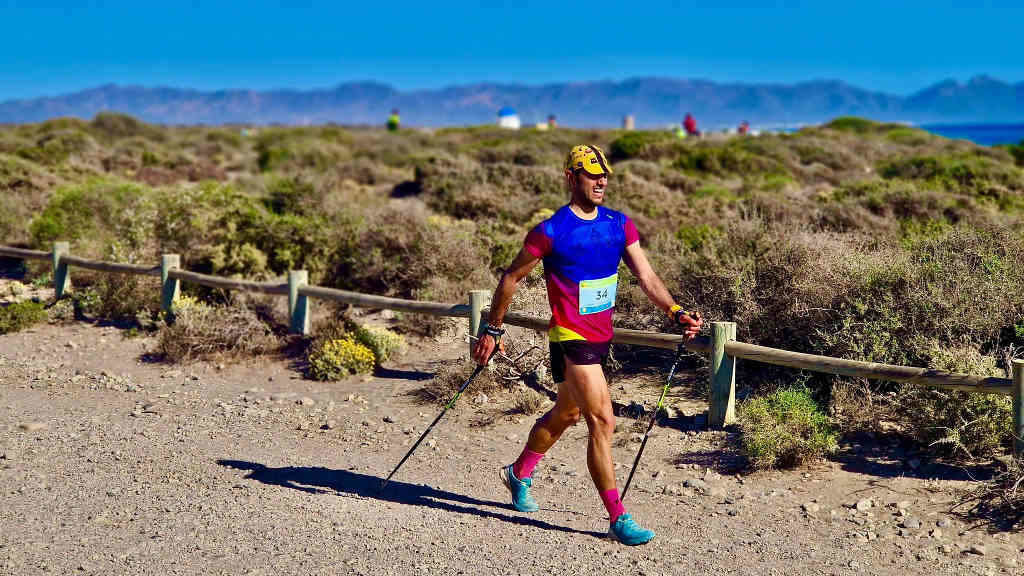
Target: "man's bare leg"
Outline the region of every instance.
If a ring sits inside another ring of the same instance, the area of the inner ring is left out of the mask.
[[[526,447],[531,451],[542,454],[547,452],[557,441],[566,429],[576,423],[580,417],[580,409],[573,400],[572,394],[566,390],[566,382],[560,383],[555,405],[546,413],[536,421],[530,432]]]
[[[567,358],[565,389],[587,423],[589,430],[589,436],[587,460],[590,473],[596,487],[602,493],[616,488],[616,483],[611,452],[611,444],[615,422],[608,386],[600,364],[577,365]]]

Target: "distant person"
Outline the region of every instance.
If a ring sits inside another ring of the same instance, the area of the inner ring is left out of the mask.
[[[552,114],[547,117],[547,120],[548,128],[553,129],[557,127],[557,120],[556,115]]]
[[[502,321],[520,283],[541,260],[552,314],[548,334],[552,377],[558,388],[555,405],[534,424],[519,459],[499,470],[503,482],[510,492],[513,507],[520,512],[535,512],[539,508],[531,493],[533,468],[569,427],[583,417],[589,430],[587,461],[590,474],[609,515],[609,536],[629,546],[647,543],[656,534],[638,525],[625,510],[617,489],[611,446],[615,422],[610,393],[602,366],[608,356],[613,334],[612,322],[620,263],[623,259],[652,303],[683,329],[683,338],[688,341],[697,335],[702,325],[699,315],[686,312],[676,302],[652,268],[639,242],[639,235],[632,221],[625,214],[603,207],[607,186],[612,170],[602,150],[595,145],[578,145],[570,151],[564,165],[564,180],[570,193],[569,203],[528,232],[522,249],[505,271],[495,291],[485,332],[476,343],[472,356],[480,364],[485,364],[503,335]]]
[[[747,135],[749,132],[749,122],[745,121],[741,122],[737,130],[739,135]]]
[[[400,120],[399,111],[396,107],[396,109],[392,109],[391,114],[387,120],[387,127],[388,131],[394,132],[398,130],[400,126]]]
[[[684,119],[683,123],[683,127],[688,135],[693,136],[700,136],[700,133],[697,127],[697,123],[695,119],[691,113],[687,113]]]

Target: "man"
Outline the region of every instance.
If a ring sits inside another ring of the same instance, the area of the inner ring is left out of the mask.
[[[582,144],[571,149],[565,164],[565,181],[571,193],[570,202],[527,234],[523,248],[503,275],[496,289],[486,330],[475,346],[473,359],[482,364],[486,362],[503,333],[501,324],[518,284],[542,259],[552,315],[549,332],[552,375],[559,388],[555,406],[534,424],[524,450],[515,463],[500,470],[502,479],[511,494],[514,508],[527,513],[539,509],[531,494],[533,468],[560,436],[582,416],[589,427],[588,468],[610,517],[610,536],[628,545],[643,544],[654,537],[654,533],[639,526],[625,511],[618,493],[611,454],[611,440],[615,425],[609,389],[601,366],[609,351],[619,263],[623,257],[649,299],[684,327],[684,338],[691,339],[700,331],[703,322],[677,305],[649,263],[638,241],[638,234],[631,220],[621,213],[602,207],[611,168],[600,147]]]

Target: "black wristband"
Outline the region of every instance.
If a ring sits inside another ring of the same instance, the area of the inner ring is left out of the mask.
[[[485,328],[485,334],[492,336],[496,340],[501,339],[499,338],[505,334],[505,330],[493,326],[488,323]]]

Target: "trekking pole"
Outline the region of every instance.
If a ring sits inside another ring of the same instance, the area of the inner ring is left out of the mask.
[[[420,444],[427,436],[448,410],[454,405],[457,400],[475,378],[486,366],[486,364],[477,366],[467,380],[465,381],[439,414],[423,433],[388,476],[380,485],[378,492],[382,492],[390,480],[399,469],[413,453]],[[498,350],[497,344],[494,352]]]
[[[618,501],[623,501],[635,472],[648,439],[648,435],[654,426],[675,372],[685,350],[685,344],[686,340],[684,338],[679,344],[677,348],[675,358],[671,367],[665,384],[651,420],[645,433],[641,444],[622,492]]]

